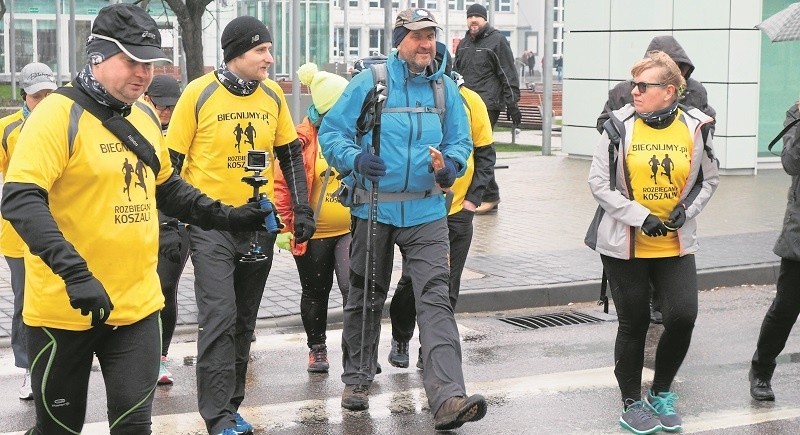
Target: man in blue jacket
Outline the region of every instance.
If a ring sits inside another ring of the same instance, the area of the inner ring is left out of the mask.
[[[379,152],[372,154],[373,131],[368,131],[360,141],[356,142],[356,127],[361,107],[374,85],[372,70],[366,70],[353,79],[333,108],[324,116],[319,137],[325,159],[342,173],[354,173],[356,199],[351,208],[354,223],[351,251],[350,291],[344,311],[342,380],[346,384],[341,406],[351,410],[367,410],[369,387],[375,374],[381,313],[390,283],[394,243],[404,252],[415,295],[424,363],[423,382],[437,430],[454,429],[467,422],[480,420],[486,414],[486,400],[478,394],[467,397],[461,364],[462,360],[458,329],[449,300],[448,232],[445,201],[440,188],[449,188],[464,171],[472,145],[462,101],[455,83],[444,74],[444,65],[435,64],[437,22],[427,9],[403,10],[396,18],[392,43],[397,48],[387,59],[387,99],[382,113]],[[369,219],[369,199],[359,200],[359,196],[366,197],[374,182],[378,195],[375,229],[369,236],[372,249],[370,265],[374,267],[365,286],[365,274]],[[445,105],[441,118],[435,100],[434,84],[444,84]],[[433,172],[429,146],[441,152],[443,164]],[[369,297],[367,319],[362,336],[362,315],[365,288]]]

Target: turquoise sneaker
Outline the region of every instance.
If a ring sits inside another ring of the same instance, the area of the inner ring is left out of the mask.
[[[678,395],[672,392],[663,392],[653,395],[652,391],[648,390],[645,401],[646,405],[658,418],[664,430],[670,432],[678,432],[682,430],[682,419],[675,409],[675,402],[678,398]]]
[[[234,429],[235,435],[249,435],[253,433],[253,429],[252,425],[245,420],[237,411],[234,415],[236,426]]]
[[[624,409],[619,421],[620,426],[636,434],[651,434],[661,431],[662,427],[657,417],[652,414],[648,408],[646,408],[642,401],[634,401],[631,399],[626,399]]]

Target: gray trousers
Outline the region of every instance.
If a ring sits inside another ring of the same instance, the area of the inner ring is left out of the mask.
[[[10,270],[12,291],[14,296],[13,306],[12,323],[11,344],[16,367],[29,369],[29,362],[26,340],[27,335],[26,326],[23,322],[22,314],[24,297],[25,271],[24,266],[24,259],[6,256],[5,258]]]
[[[214,230],[206,231],[194,226],[189,226],[191,254],[195,275],[195,294],[198,310],[198,332],[197,383],[198,409],[206,424],[209,433],[215,434],[235,426],[233,415],[243,401],[245,393],[245,380],[252,337],[265,284],[272,264],[275,236],[263,231],[259,232],[259,242],[268,258],[259,262],[241,262],[242,257],[248,252],[253,232],[227,232]]]
[[[351,254],[350,292],[344,309],[342,346],[343,350],[343,369],[342,380],[345,384],[370,384],[374,377],[376,368],[374,364],[380,330],[381,315],[391,277],[394,244],[398,245],[405,259],[416,302],[417,319],[420,327],[420,339],[424,364],[423,383],[431,410],[434,414],[444,401],[451,397],[466,395],[462,367],[462,357],[458,330],[449,298],[448,233],[447,220],[443,218],[436,221],[412,227],[401,228],[379,223],[372,240],[375,269],[375,293],[368,295],[368,316],[366,326],[363,365],[369,368],[361,370],[362,310],[364,302],[364,281],[368,224],[366,220],[355,218]]]

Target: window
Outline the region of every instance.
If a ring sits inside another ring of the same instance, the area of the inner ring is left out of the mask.
[[[358,8],[359,6],[359,0],[349,0],[348,3],[349,7]]]
[[[350,40],[349,55],[352,56],[359,56],[360,54],[359,45],[360,47],[360,29],[352,28],[350,30],[350,35],[349,42]]]
[[[344,29],[340,27],[334,28],[334,46],[332,55],[336,57],[343,57],[344,43],[343,33]]]
[[[6,40],[5,31],[6,33],[4,22],[0,19],[0,73],[5,73],[5,61],[6,57],[5,48],[5,38]]]
[[[424,7],[432,11],[436,11],[438,8],[438,4],[437,0],[427,0],[427,2],[424,2],[420,1],[420,3],[424,3],[427,5]]]
[[[494,3],[494,10],[497,12],[511,12],[511,0],[496,0]]]
[[[29,19],[16,19],[14,33],[14,34],[10,41],[15,44],[15,54],[16,58],[15,60],[17,69],[21,69],[26,64],[33,62],[34,49],[33,44],[33,36],[32,21]]]
[[[368,55],[370,56],[383,53],[384,47],[384,29],[369,29],[369,51]]]
[[[384,8],[385,4],[385,0],[370,0],[369,5],[370,8]],[[399,9],[399,1],[392,1],[392,8],[397,9]]]
[[[55,71],[57,62],[56,37],[56,25],[55,20],[37,20],[37,39],[37,46],[38,62],[45,63]]]
[[[457,11],[465,10],[465,0],[448,0],[448,6],[450,10],[459,10]]]
[[[555,0],[554,4],[553,43],[553,53],[555,56],[559,56],[563,55],[564,29],[563,27],[564,19],[564,0]]]

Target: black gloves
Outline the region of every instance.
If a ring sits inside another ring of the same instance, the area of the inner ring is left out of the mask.
[[[522,115],[517,105],[515,104],[508,104],[506,113],[507,115],[507,119],[511,121],[514,126],[520,125],[522,121]]]
[[[668,230],[658,217],[652,214],[649,214],[641,226],[642,232],[646,235],[650,237],[662,236],[666,235]]]
[[[314,221],[314,216],[311,207],[305,204],[298,204],[293,208],[294,220],[294,233],[295,243],[302,243],[308,241],[313,235],[316,229],[316,225]]]
[[[178,227],[176,222],[168,222],[160,225],[159,244],[159,256],[165,258],[170,261],[176,263],[180,262],[182,249],[182,243]]]
[[[380,157],[370,153],[368,151],[364,151],[354,159],[354,167],[356,171],[367,178],[370,182],[378,182],[380,177],[384,176],[386,173],[386,167],[384,161]]]
[[[435,178],[436,182],[443,188],[447,188],[451,187],[454,183],[456,179],[457,172],[455,164],[453,160],[448,157],[444,157],[444,167],[435,173]]]
[[[670,231],[676,231],[683,226],[686,220],[686,211],[685,206],[680,202],[670,214],[667,221],[664,222],[664,226]]]
[[[110,300],[109,296],[101,283],[94,276],[90,276],[79,281],[66,284],[66,290],[68,294],[71,306],[76,309],[80,309],[81,315],[91,315],[91,325],[94,326],[105,323],[114,307]]]
[[[228,222],[232,231],[250,231],[265,230],[264,223],[268,214],[274,211],[271,209],[262,209],[258,202],[249,202],[241,206],[233,208],[228,215]]]

